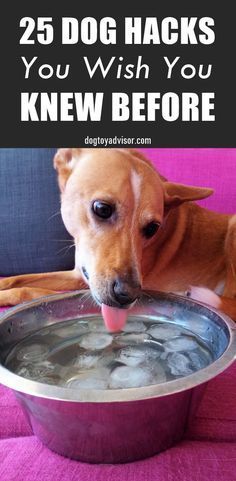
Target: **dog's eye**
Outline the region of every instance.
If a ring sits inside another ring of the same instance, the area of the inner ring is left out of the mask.
[[[142,232],[143,236],[149,239],[154,236],[160,226],[160,223],[153,221],[149,223],[144,227],[143,226]]]
[[[95,201],[94,201],[92,205],[92,210],[96,216],[97,216],[103,219],[109,219],[112,215],[114,211],[114,205],[101,201],[97,201],[99,200]]]

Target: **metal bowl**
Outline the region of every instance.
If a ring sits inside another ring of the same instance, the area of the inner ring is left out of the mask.
[[[152,318],[153,324],[160,316],[167,316],[172,322],[189,329],[203,339],[210,349],[214,360],[210,365],[190,375],[165,383],[136,388],[105,390],[71,389],[45,384],[20,377],[4,367],[6,358],[14,345],[38,329],[67,320],[99,314],[101,309],[95,306],[90,296],[85,296],[85,291],[53,295],[12,308],[0,317],[0,382],[13,389],[25,412],[35,434],[51,449],[62,455],[90,463],[119,463],[128,462],[151,456],[171,446],[182,438],[193,416],[207,382],[228,367],[234,361],[236,350],[236,326],[227,316],[198,302],[171,294],[144,292],[139,303],[130,309],[130,314]]]

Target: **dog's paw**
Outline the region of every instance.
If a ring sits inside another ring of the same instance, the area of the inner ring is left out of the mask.
[[[221,304],[221,300],[220,297],[211,290],[207,288],[201,287],[191,286],[187,292],[186,295],[191,298],[198,301],[203,302],[215,308],[220,308]]]

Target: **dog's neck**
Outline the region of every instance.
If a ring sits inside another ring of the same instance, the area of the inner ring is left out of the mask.
[[[217,279],[220,281],[224,275],[225,267],[224,239],[226,234],[228,222],[230,216],[217,214],[190,202],[180,206],[170,211],[166,217],[160,230],[156,243],[148,247],[148,252],[144,252],[142,267],[144,287],[150,289],[159,287],[165,290],[174,289],[182,290],[181,285],[185,286],[190,278],[195,276],[196,282],[200,276],[200,272],[205,272],[204,276],[210,288],[216,287],[211,284],[209,279],[214,278],[214,283]],[[182,281],[178,282],[178,288],[175,284],[175,272],[177,268],[180,273],[177,279],[181,279],[181,270],[182,272]]]
[[[187,216],[184,214],[183,205],[173,210],[171,210],[165,218],[161,227],[159,230],[157,239],[155,243],[144,251],[143,262],[142,266],[145,277],[153,270],[153,266],[156,265],[159,273],[168,265],[179,250],[186,232],[187,226]]]

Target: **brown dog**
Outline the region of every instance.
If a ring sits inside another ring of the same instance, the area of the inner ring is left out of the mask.
[[[98,303],[118,307],[128,307],[138,296],[141,288],[182,293],[191,290],[191,286],[200,286],[201,288],[192,288],[192,296],[202,300],[223,310],[236,320],[236,216],[220,215],[202,208],[191,201],[205,198],[212,194],[212,190],[207,188],[191,187],[169,182],[158,173],[147,159],[134,150],[122,149],[60,149],[54,159],[54,165],[57,170],[62,202],[61,211],[65,226],[74,239],[76,248],[74,271],[23,275],[0,280],[0,305],[11,305],[61,290],[73,290],[89,286],[94,297]]]

